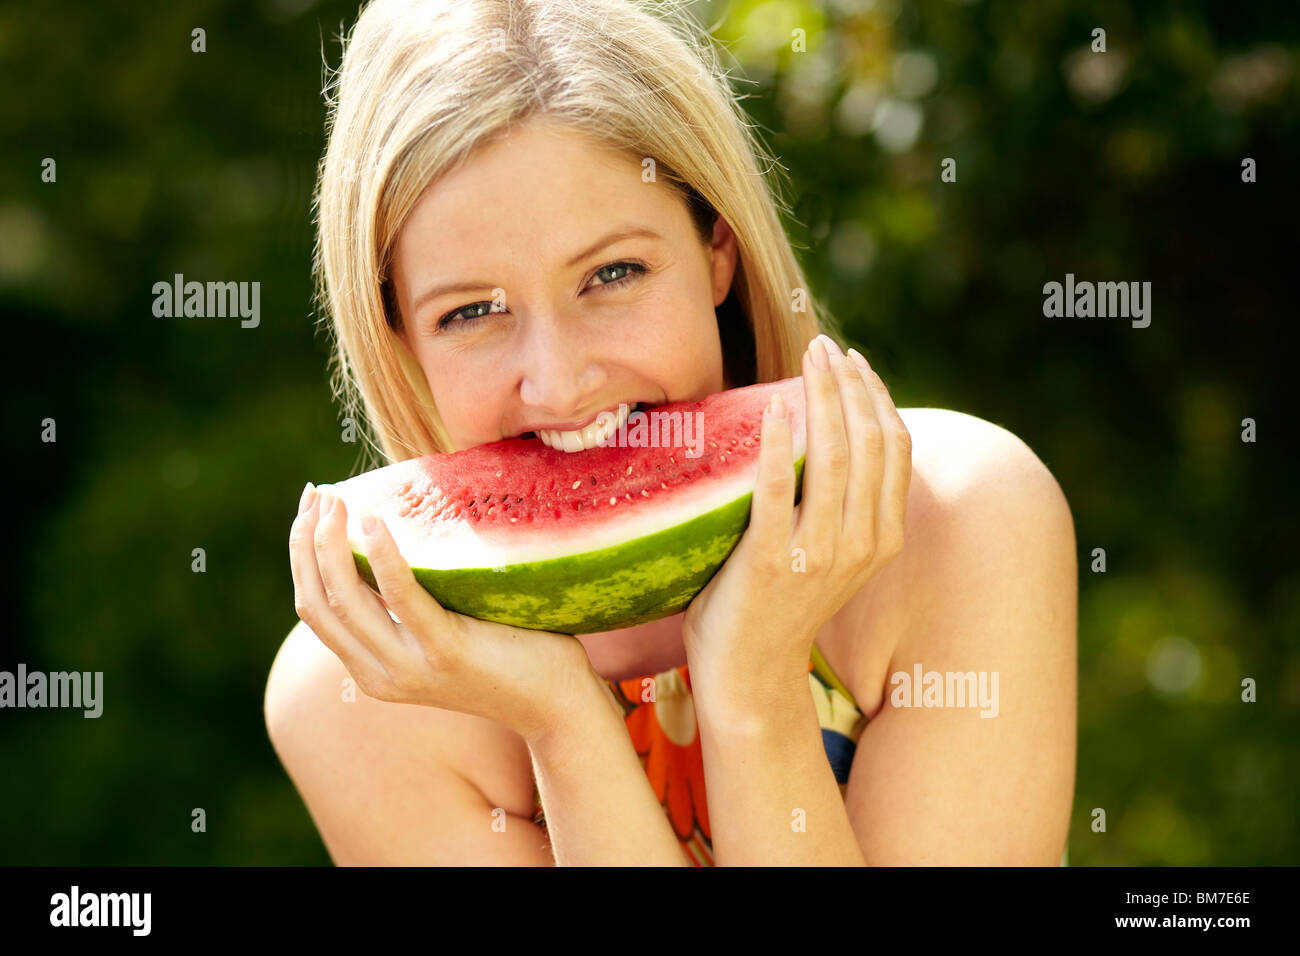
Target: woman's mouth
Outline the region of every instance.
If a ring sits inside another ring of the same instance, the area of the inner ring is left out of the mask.
[[[524,439],[536,437],[549,447],[567,452],[576,452],[599,447],[618,431],[627,420],[631,413],[642,408],[642,403],[633,404],[621,403],[616,410],[610,410],[599,413],[594,421],[579,430],[568,431],[550,430],[543,430],[536,432],[527,432],[520,436]]]

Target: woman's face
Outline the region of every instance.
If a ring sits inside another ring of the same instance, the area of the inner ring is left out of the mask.
[[[602,148],[554,123],[536,122],[515,127],[508,135],[480,148],[464,165],[427,189],[396,240],[392,273],[402,320],[401,339],[422,369],[456,450],[544,429],[574,430],[619,407],[698,399],[726,388],[715,312],[731,287],[737,253],[734,233],[719,216],[710,243],[701,242],[683,198],[667,183],[645,182],[639,159]]]

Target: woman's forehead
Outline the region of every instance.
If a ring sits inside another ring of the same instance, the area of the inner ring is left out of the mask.
[[[569,257],[609,233],[642,231],[668,238],[678,236],[689,217],[679,194],[662,183],[643,179],[641,163],[633,156],[593,147],[583,137],[548,131],[521,131],[508,140],[495,141],[423,192],[398,238],[398,259],[406,253],[422,258],[435,255],[445,262],[467,259],[479,260],[491,253],[553,250],[567,264]]]

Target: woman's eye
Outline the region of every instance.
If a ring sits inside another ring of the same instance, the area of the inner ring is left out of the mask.
[[[467,326],[473,324],[479,319],[491,312],[492,302],[482,301],[461,308],[442,317],[437,324],[437,329],[441,331],[451,325]],[[483,310],[471,315],[463,314],[479,309]]]
[[[619,261],[601,267],[591,278],[601,280],[595,285],[588,288],[599,288],[620,285],[641,277],[649,270],[639,262]],[[487,301],[470,304],[444,316],[437,322],[437,330],[441,331],[452,326],[464,328],[474,324],[492,311],[492,303]],[[611,278],[605,277],[612,271],[616,273],[623,269],[623,274]]]
[[[593,278],[599,277],[608,270],[626,269],[627,273],[612,279],[602,280],[601,287],[620,283],[637,276],[643,275],[646,271],[646,267],[638,263],[621,261],[601,267]]]

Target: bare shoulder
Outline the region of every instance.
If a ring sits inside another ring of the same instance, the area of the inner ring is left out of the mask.
[[[886,699],[888,678],[903,658],[935,650],[936,643],[956,640],[980,608],[1006,597],[1009,588],[1019,587],[1025,595],[1055,603],[1046,614],[1072,615],[1076,577],[1074,528],[1067,501],[1051,471],[1019,437],[996,424],[960,412],[934,408],[899,409],[912,441],[912,470],[902,550],[861,592],[842,617],[840,660],[848,662],[855,692],[866,715],[873,716]]]
[[[913,440],[913,474],[922,478],[922,488],[948,501],[959,497],[969,502],[972,497],[993,498],[999,493],[1015,495],[1031,492],[1053,499],[1060,505],[1066,504],[1058,484],[1047,467],[1022,439],[1001,426],[971,415],[951,410],[932,408],[899,409]]]
[[[408,792],[413,803],[428,802],[422,790],[437,783],[440,772],[449,771],[473,785],[491,805],[526,819],[532,816],[532,767],[526,744],[517,733],[493,721],[473,715],[437,708],[375,700],[351,685],[347,669],[302,621],[298,623],[283,642],[268,676],[264,705],[265,722],[272,742],[323,834],[328,834],[331,822],[320,818],[333,812],[324,794],[352,788],[365,803],[374,798],[393,799],[396,794]],[[359,792],[372,787],[376,794]]]
[[[297,623],[283,643],[268,676],[265,704],[266,722],[272,737],[311,748],[325,748],[340,740],[354,741],[375,756],[382,750],[399,750],[401,760],[411,767],[436,761],[436,765],[456,770],[481,789],[492,804],[516,812],[532,814],[532,770],[526,744],[517,733],[496,722],[478,716],[439,708],[377,700],[351,686],[350,674],[332,651],[302,622]]]
[[[924,408],[899,410],[913,438],[913,466],[902,565],[909,569],[908,586],[933,593],[978,593],[966,590],[996,581],[1004,592],[1011,580],[1035,581],[1073,594],[1076,569],[1075,537],[1072,516],[1063,491],[1047,466],[1024,441],[1003,427],[970,415],[945,409]]]

